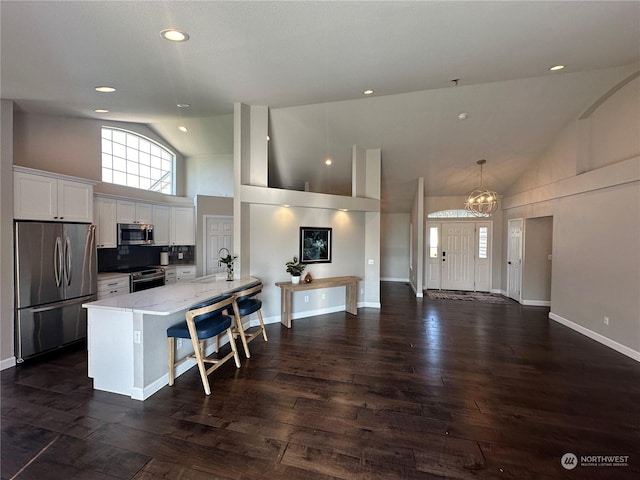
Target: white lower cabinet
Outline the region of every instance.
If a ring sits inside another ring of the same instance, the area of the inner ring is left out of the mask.
[[[125,294],[130,293],[130,275],[126,274],[104,274],[99,275],[97,289],[98,287],[98,300],[100,300]]]
[[[176,283],[176,268],[174,267],[164,267],[165,269],[165,284],[167,285]]]
[[[183,282],[187,282],[195,280],[196,276],[196,266],[181,266],[177,265],[175,266],[169,266],[165,267],[165,284],[171,284]]]
[[[176,283],[184,282],[188,282],[194,280],[195,280],[196,274],[196,266],[182,267],[177,266],[176,269]]]

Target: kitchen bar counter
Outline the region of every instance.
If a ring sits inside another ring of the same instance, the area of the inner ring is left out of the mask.
[[[94,389],[126,395],[137,400],[144,400],[168,384],[167,328],[184,320],[186,310],[193,305],[218,296],[258,280],[252,276],[230,281],[222,280],[213,275],[200,278],[192,282],[169,285],[83,304],[88,311],[87,347],[88,351],[88,376],[93,378]],[[185,341],[176,351],[179,359],[192,351],[191,342]],[[176,370],[177,377],[193,366],[195,361],[183,362]],[[208,355],[214,351],[216,342],[210,341],[205,348]],[[223,337],[220,345],[229,341]]]
[[[203,277],[191,282],[168,285],[164,286],[84,304],[85,308],[112,310],[155,315],[170,315],[177,312],[183,312],[192,305],[202,302],[213,297],[218,296],[242,286],[258,280],[253,277],[246,277],[232,281],[220,280],[214,275]]]

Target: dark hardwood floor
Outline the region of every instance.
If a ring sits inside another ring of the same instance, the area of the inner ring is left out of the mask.
[[[231,361],[210,376],[213,395],[206,397],[195,368],[178,378],[174,387],[166,387],[144,402],[93,390],[86,373],[86,353],[82,347],[1,372],[2,479],[311,479],[572,479],[640,479],[640,364],[548,319],[547,308],[414,298],[408,284],[382,283],[382,310],[361,308],[357,317],[342,312],[294,321],[291,331],[278,324],[267,325],[269,343],[256,339],[251,345],[252,359],[243,358],[240,370]],[[580,456],[628,455],[628,466],[581,466],[569,471],[560,465],[562,455],[570,452]]]

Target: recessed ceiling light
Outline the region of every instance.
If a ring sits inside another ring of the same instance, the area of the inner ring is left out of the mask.
[[[366,89],[368,90],[364,90],[363,93],[365,95],[370,95],[374,93],[374,90],[372,89]]]
[[[330,165],[332,165],[332,159],[330,158],[326,158],[325,160],[325,164],[329,166]]]
[[[468,118],[468,114],[465,112],[461,112],[463,113],[458,114],[457,118],[460,120],[464,120]]]
[[[97,86],[99,87],[95,87],[95,90],[102,93],[110,93],[115,91],[116,90],[114,87],[106,86]]]
[[[178,126],[178,130],[184,133],[188,132],[188,131],[187,127],[183,126]]]
[[[182,103],[177,104],[177,107],[180,108],[186,108],[190,107],[190,104]]]
[[[107,113],[110,111],[106,109],[94,109],[94,112],[99,113]]]
[[[548,70],[552,71],[556,71],[564,69],[566,67],[563,65],[555,65]]]
[[[161,36],[167,40],[175,42],[183,42],[189,40],[189,35],[186,33],[176,29],[165,29],[160,32]]]

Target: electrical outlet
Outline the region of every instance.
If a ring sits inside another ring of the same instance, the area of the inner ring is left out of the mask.
[[[141,342],[141,331],[137,331],[137,329],[134,333],[133,340],[135,344],[140,344]]]
[[[304,302],[307,303],[309,302],[309,297],[310,296],[306,295],[304,297]]]
[[[182,259],[184,258],[184,254],[181,252],[179,253],[178,254],[178,259]]]
[[[609,318],[608,316],[604,316],[604,323],[605,325],[609,325]]]

